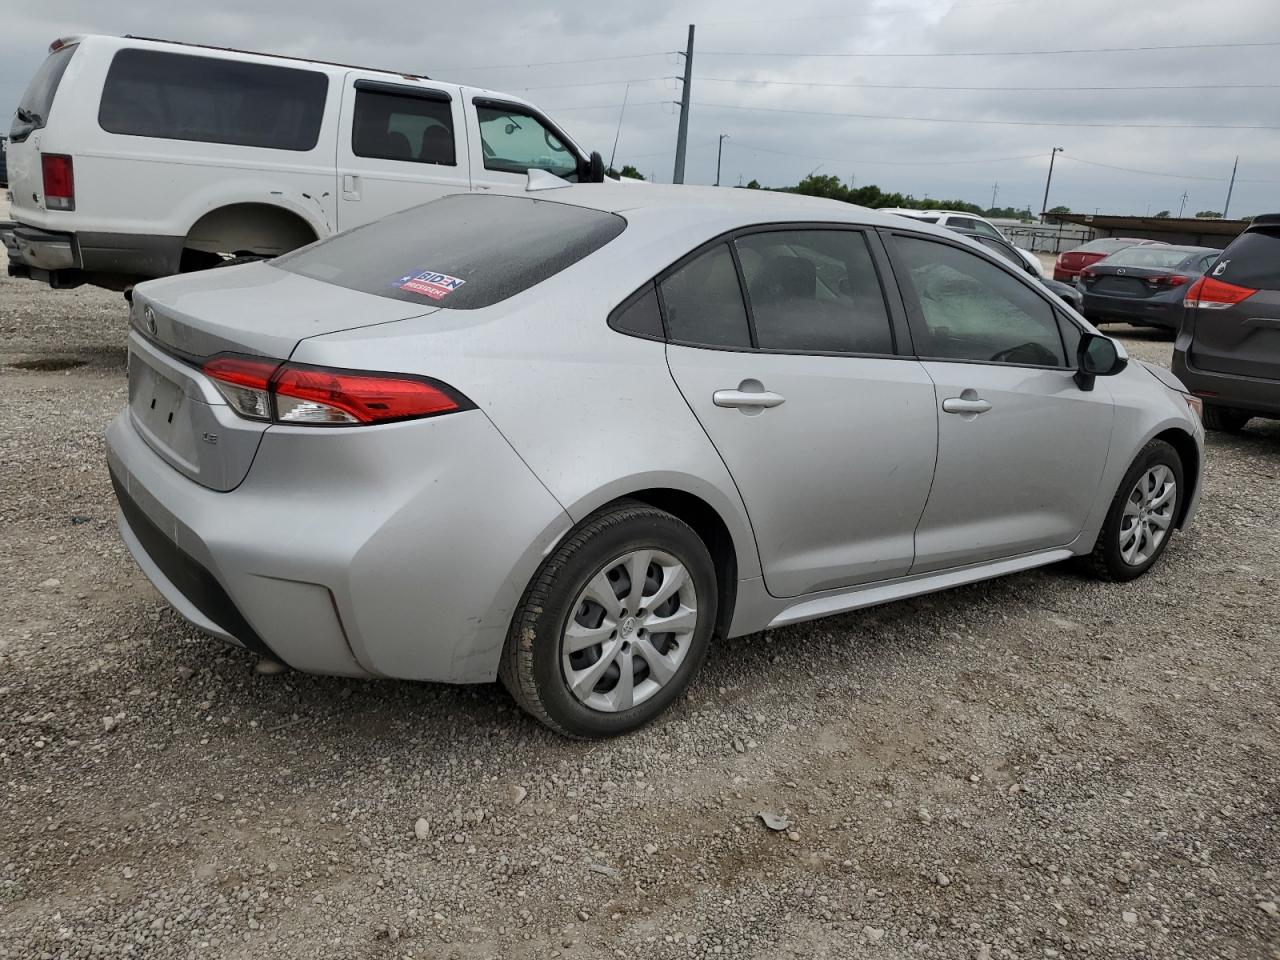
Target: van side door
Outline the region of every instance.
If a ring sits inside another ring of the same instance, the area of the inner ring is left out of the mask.
[[[450,91],[425,82],[356,71],[348,72],[343,93],[337,150],[338,229],[345,230],[390,214],[452,193],[469,192],[471,185],[462,103]]]
[[[570,182],[577,182],[584,162],[580,148],[554,122],[530,105],[498,98],[479,90],[463,88],[471,148],[472,184],[473,190],[505,193],[524,193],[529,169],[542,169]]]

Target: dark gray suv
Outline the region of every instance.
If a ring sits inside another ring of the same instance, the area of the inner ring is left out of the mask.
[[[1185,309],[1173,356],[1172,370],[1194,394],[1204,399],[1204,423],[1211,429],[1232,432],[1240,430],[1253,416],[1280,419],[1280,214],[1261,215],[1223,251],[1213,268],[1189,289],[1184,300]]]

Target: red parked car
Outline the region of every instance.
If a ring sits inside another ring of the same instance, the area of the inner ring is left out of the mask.
[[[1089,242],[1077,248],[1059,255],[1054,266],[1053,279],[1060,282],[1074,283],[1082,270],[1112,254],[1128,247],[1140,245],[1165,245],[1160,241],[1131,238],[1101,238]]]

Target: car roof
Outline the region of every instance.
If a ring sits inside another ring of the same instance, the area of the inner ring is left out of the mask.
[[[686,185],[622,184],[607,182],[602,184],[582,184],[524,194],[534,199],[561,202],[622,215],[631,223],[650,222],[673,218],[691,226],[719,227],[719,232],[757,224],[800,222],[811,222],[904,228],[946,236],[954,232],[881,211],[835,200],[779,191]]]

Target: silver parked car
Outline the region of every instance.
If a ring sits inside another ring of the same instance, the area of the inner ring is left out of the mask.
[[[648,721],[682,694],[714,641],[1082,556],[1104,577],[1124,581],[1144,573],[1192,517],[1199,492],[1203,438],[1198,404],[1169,373],[1137,363],[1024,273],[954,232],[835,202],[753,191],[600,185],[538,189],[521,196],[453,195],[266,262],[151,281],[134,290],[127,406],[107,433],[123,538],[147,575],[181,615],[209,633],[305,671],[452,682],[503,681],[524,709],[560,732],[586,738],[621,733]]]

